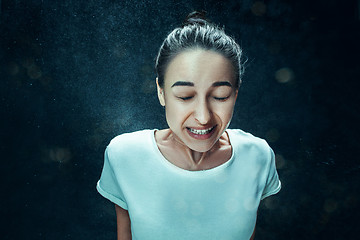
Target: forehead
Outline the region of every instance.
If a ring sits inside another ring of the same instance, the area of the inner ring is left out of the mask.
[[[177,81],[187,81],[195,83],[193,85],[209,83],[210,84],[217,81],[230,81],[235,87],[235,78],[234,69],[230,61],[222,55],[214,51],[209,50],[195,49],[187,50],[178,54],[169,64],[166,70],[164,80],[165,78],[165,86],[173,83]]]

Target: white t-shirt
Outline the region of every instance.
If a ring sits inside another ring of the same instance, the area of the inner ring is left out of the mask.
[[[202,240],[249,239],[254,229],[260,200],[278,192],[281,186],[275,166],[274,153],[265,141],[242,131],[227,129],[232,149],[232,156],[228,161],[217,167],[208,170],[194,171],[185,170],[174,165],[164,158],[157,146],[154,135],[154,130],[145,130],[121,135],[114,138],[106,149],[104,165],[101,177],[97,184],[97,189],[100,194],[129,212],[133,240],[176,240],[180,239],[193,240]]]

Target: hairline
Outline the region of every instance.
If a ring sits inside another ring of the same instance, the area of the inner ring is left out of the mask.
[[[210,51],[214,53],[218,54],[222,56],[227,60],[229,61],[232,68],[234,74],[233,78],[234,76],[235,83],[237,83],[237,78],[239,78],[239,73],[237,73],[237,72],[232,61],[230,60],[228,56],[227,56],[223,53],[215,48],[208,48],[204,47],[199,44],[196,45],[187,47],[180,50],[171,55],[167,60],[168,60],[164,66],[164,71],[162,84],[161,88],[163,88],[165,84],[165,77],[168,70],[168,68],[170,64],[175,58],[181,54],[189,52],[198,50],[203,51],[205,52]],[[232,86],[236,89],[239,89],[239,86],[241,82],[240,78],[239,80],[239,84],[235,84],[235,86]]]

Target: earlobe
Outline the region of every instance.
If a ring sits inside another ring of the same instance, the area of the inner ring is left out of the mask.
[[[165,106],[165,103],[164,92],[163,88],[160,87],[158,82],[158,78],[156,78],[156,80],[157,92],[159,101],[162,106]]]

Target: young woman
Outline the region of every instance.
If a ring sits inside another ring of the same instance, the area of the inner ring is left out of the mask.
[[[174,29],[167,37],[160,48],[156,61],[157,77],[156,81],[158,97],[161,105],[165,107],[166,117],[169,128],[162,130],[146,130],[123,134],[114,138],[105,150],[105,161],[101,177],[97,185],[97,189],[101,195],[116,204],[118,239],[161,240],[192,239],[196,240],[223,239],[253,239],[258,207],[262,199],[278,192],[281,186],[275,166],[274,153],[265,141],[240,130],[227,129],[233,114],[234,107],[241,81],[241,50],[236,42],[219,27],[208,22],[201,13],[195,12],[189,15],[182,27]]]

